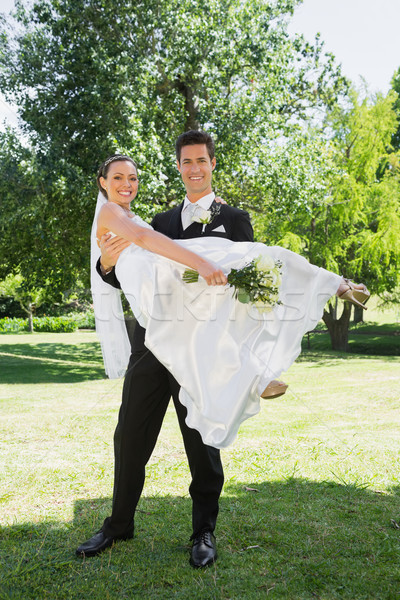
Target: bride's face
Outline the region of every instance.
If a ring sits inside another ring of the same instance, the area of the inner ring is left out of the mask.
[[[100,182],[102,186],[107,192],[108,200],[116,203],[123,207],[129,207],[130,202],[136,197],[138,190],[138,181],[137,172],[133,164],[128,161],[116,161],[110,164],[107,174],[107,178],[100,178]]]

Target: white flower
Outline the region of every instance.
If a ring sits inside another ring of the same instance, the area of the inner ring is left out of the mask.
[[[257,302],[252,305],[261,313],[268,313],[272,311],[275,305],[264,302]]]
[[[282,282],[282,278],[280,273],[275,267],[271,273],[271,280],[273,285],[279,288]]]
[[[267,273],[269,273],[273,270],[275,266],[275,262],[273,258],[267,255],[261,255],[256,259],[255,260],[255,265],[257,270],[259,271],[263,271]]]
[[[193,216],[192,219],[193,222],[202,223],[203,225],[208,224],[211,220],[211,211],[209,210],[202,210],[201,214],[196,216]]]

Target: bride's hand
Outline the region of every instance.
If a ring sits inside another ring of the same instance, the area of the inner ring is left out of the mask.
[[[213,285],[211,286],[220,285],[225,285],[227,282],[227,278],[219,266],[208,261],[204,261],[206,262],[198,269],[199,275],[205,279],[208,285]]]

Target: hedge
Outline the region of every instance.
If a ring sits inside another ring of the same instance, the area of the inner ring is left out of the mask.
[[[33,320],[33,325],[34,331],[41,332],[72,332],[79,328],[75,318],[67,317],[35,317]],[[12,318],[4,317],[6,318],[0,319],[0,333],[10,333],[25,332],[29,331],[29,323],[28,319]]]

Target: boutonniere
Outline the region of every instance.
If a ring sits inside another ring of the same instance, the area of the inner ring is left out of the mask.
[[[220,214],[221,208],[221,203],[214,203],[209,210],[202,210],[201,214],[192,217],[192,222],[202,223],[203,225],[202,229],[202,233],[204,233],[206,225],[208,225]]]

